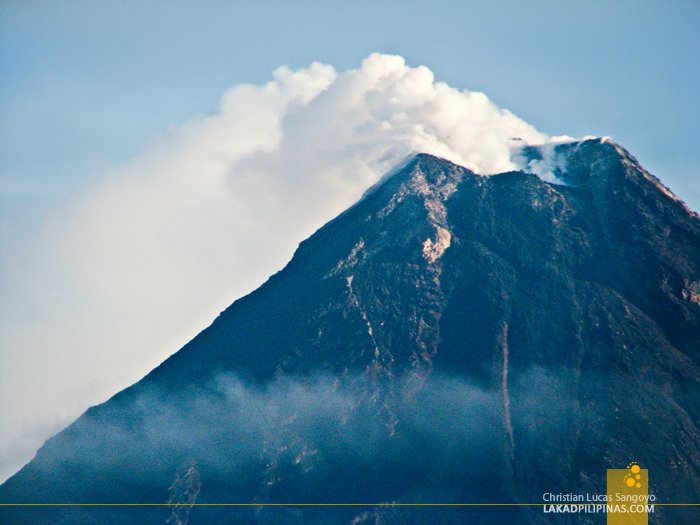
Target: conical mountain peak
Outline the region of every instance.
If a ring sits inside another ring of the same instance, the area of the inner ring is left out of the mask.
[[[658,501],[696,501],[700,490],[700,220],[620,147],[606,138],[539,148],[527,147],[520,151],[521,170],[484,177],[434,155],[417,154],[365,195],[363,199],[301,243],[289,264],[254,292],[232,304],[205,330],[141,381],[85,415],[46,444],[32,462],[0,488],[1,502],[157,503],[197,465],[202,502],[261,504],[258,513],[248,507],[200,507],[202,521],[268,523],[368,523],[369,519],[432,524],[472,521],[462,510],[421,508],[419,515],[396,514],[381,503],[532,503],[532,494],[557,493],[606,494],[605,469],[626,467],[631,458],[649,471]],[[1,508],[7,523],[80,522],[81,511],[69,508]],[[503,505],[482,508],[482,522],[542,523],[541,509]],[[121,514],[100,516],[100,523],[163,522],[146,507],[125,508]],[[654,518],[661,524],[700,521],[694,508],[662,507]],[[264,503],[355,503],[378,503],[367,507],[264,507]]]

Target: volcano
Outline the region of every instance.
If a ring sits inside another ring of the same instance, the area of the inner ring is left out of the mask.
[[[649,472],[648,492],[657,502],[650,524],[700,523],[700,507],[677,505],[700,501],[700,219],[626,151],[609,139],[592,139],[546,147],[524,146],[519,153],[523,166],[550,166],[545,176],[519,170],[485,177],[432,155],[418,154],[371,189],[353,206],[301,243],[290,263],[253,293],[236,301],[199,335],[137,383],[90,410],[40,448],[35,458],[0,488],[0,518],[2,524],[85,523],[389,524],[408,523],[605,523],[605,514],[543,514],[543,495],[606,495],[606,469],[622,469],[634,462]]]

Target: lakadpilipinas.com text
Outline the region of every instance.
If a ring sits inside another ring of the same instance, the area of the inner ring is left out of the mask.
[[[578,494],[559,494],[545,493],[543,497],[544,505],[544,513],[575,513],[582,514],[586,513],[649,514],[655,512],[653,503],[656,499],[655,495],[637,494],[632,495],[626,494],[588,494],[584,495]]]

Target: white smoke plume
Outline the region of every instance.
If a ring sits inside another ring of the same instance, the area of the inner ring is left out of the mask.
[[[400,56],[371,54],[358,69],[338,74],[332,66],[315,63],[299,71],[279,67],[267,85],[237,85],[223,95],[218,115],[195,118],[157,140],[128,164],[94,176],[75,196],[48,217],[36,237],[7,257],[7,292],[0,318],[0,391],[3,401],[0,416],[0,481],[22,465],[46,438],[84,410],[138,379],[190,339],[233,300],[253,290],[288,261],[298,243],[359,198],[365,190],[410,153],[424,152],[445,158],[485,175],[516,169],[511,159],[511,144],[545,144],[550,139],[508,111],[497,107],[482,93],[459,90],[437,81],[427,67],[410,68]]]

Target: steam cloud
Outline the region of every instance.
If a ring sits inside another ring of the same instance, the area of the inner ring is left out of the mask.
[[[43,440],[91,405],[138,379],[191,338],[233,300],[254,289],[289,260],[298,242],[357,200],[369,186],[412,152],[426,152],[445,158],[485,175],[517,168],[511,159],[511,145],[547,143],[550,139],[508,111],[496,107],[484,94],[459,90],[437,81],[426,67],[409,68],[401,57],[372,54],[357,69],[338,74],[331,66],[316,63],[295,72],[284,66],[274,71],[274,80],[262,86],[238,85],[223,95],[219,114],[194,119],[156,140],[147,150],[127,164],[100,175],[46,219],[40,232],[6,261],[10,277],[0,324],[2,339],[0,390],[3,401],[0,417],[0,480],[6,478],[31,456]]]

